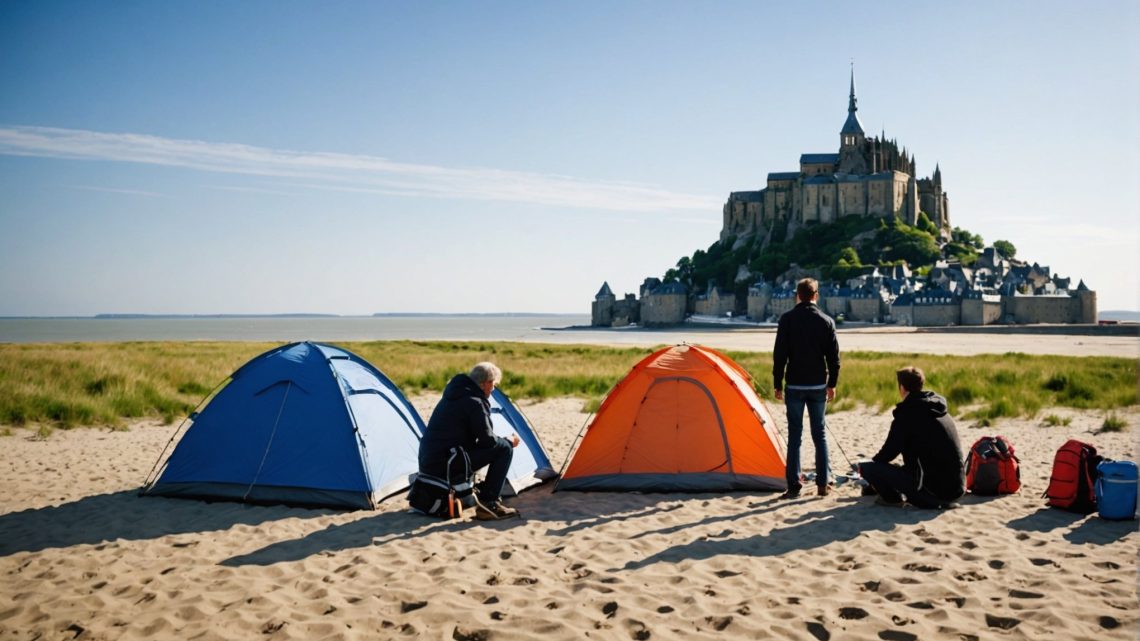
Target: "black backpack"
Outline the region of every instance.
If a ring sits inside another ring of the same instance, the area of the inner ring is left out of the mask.
[[[463,501],[473,493],[473,472],[468,454],[460,447],[451,448],[447,464],[447,477],[441,478],[420,472],[414,475],[407,497],[412,510],[425,515],[446,518],[461,518]]]

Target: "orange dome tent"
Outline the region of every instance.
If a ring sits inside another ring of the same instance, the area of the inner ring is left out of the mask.
[[[720,490],[786,490],[784,448],[767,407],[753,390],[749,374],[726,355],[702,346],[684,344],[659,350],[642,360],[605,398],[555,490],[711,491]]]

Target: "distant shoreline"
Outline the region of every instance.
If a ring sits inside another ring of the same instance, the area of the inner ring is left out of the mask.
[[[103,313],[92,315],[76,315],[42,316],[28,315],[0,316],[0,320],[150,320],[177,319],[262,319],[285,318],[289,319],[328,318],[358,319],[365,318],[442,318],[457,317],[514,318],[545,317],[558,317],[582,315],[579,313],[490,312],[486,313],[466,312],[447,313],[419,312],[391,312],[360,315],[350,315],[315,313],[243,314],[210,313],[204,314],[155,314],[133,313]]]

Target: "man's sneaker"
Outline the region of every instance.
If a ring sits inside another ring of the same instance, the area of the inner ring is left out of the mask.
[[[817,486],[817,496],[824,497],[830,495],[834,489],[834,484],[830,484],[825,485],[821,485]]]
[[[789,489],[782,494],[777,497],[778,500],[786,500],[791,499],[798,498],[800,494],[800,488],[796,488],[794,489]]]
[[[500,501],[494,501],[486,504],[485,507],[492,512],[499,518],[502,519],[516,517],[520,516],[519,511],[516,509],[506,506]]]
[[[474,509],[474,519],[481,521],[490,521],[499,520],[500,516],[494,511],[486,505],[480,502],[476,502]]]

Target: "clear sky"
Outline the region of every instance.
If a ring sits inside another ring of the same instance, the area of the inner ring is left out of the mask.
[[[941,166],[954,226],[1017,245],[1018,255],[1097,289],[1100,310],[1140,308],[1140,2],[1007,2],[320,2],[262,1],[78,2],[0,1],[0,315],[84,315],[107,312],[166,313],[581,312],[606,279],[619,296],[717,239],[728,192],[761,188],[768,172],[797,170],[799,154],[836,152],[846,112],[850,63],[854,59],[861,122],[870,134],[884,132],[915,154],[920,177]]]

